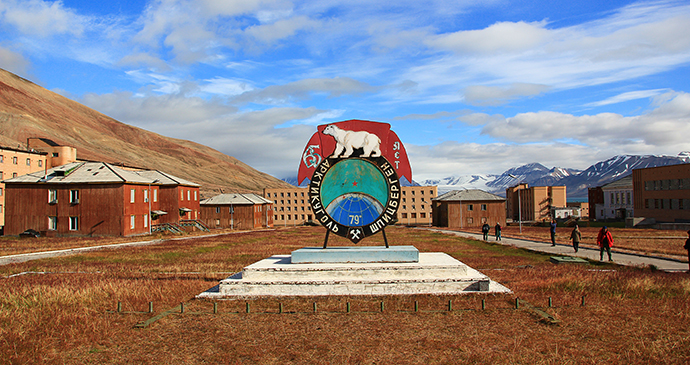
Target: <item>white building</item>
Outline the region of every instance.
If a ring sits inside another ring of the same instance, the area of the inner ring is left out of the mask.
[[[601,188],[603,192],[604,200],[604,204],[596,204],[595,211],[596,219],[623,219],[634,216],[633,197],[633,190],[632,175],[622,178],[605,185]]]

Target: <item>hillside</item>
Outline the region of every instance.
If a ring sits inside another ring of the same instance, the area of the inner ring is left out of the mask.
[[[265,187],[277,188],[291,185],[264,173],[260,172],[232,157],[198,143],[167,137],[125,124],[4,70],[0,70],[0,145],[15,148],[20,145],[25,149],[27,137],[49,138],[59,144],[77,147],[77,158],[160,170],[200,184],[203,197],[209,197],[221,192],[259,192]]]

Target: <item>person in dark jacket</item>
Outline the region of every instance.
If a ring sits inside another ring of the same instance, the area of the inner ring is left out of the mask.
[[[495,230],[495,237],[497,241],[503,240],[501,238],[501,232],[502,228],[500,224],[500,223],[497,222],[494,228]]]
[[[486,223],[484,223],[482,227],[483,238],[484,240],[488,240],[488,234],[490,230],[490,226]]]
[[[581,233],[579,229],[579,226],[576,224],[572,232],[570,237],[572,241],[573,247],[576,253],[579,249],[579,244],[581,240]]]
[[[689,237],[686,241],[684,247],[688,252],[689,269],[688,272],[690,272],[690,230],[687,232]]]
[[[613,239],[611,234],[605,225],[599,232],[597,239],[597,244],[600,248],[600,261],[602,261],[605,249],[609,257],[609,261],[613,261],[611,257],[611,248],[613,244]]]
[[[555,238],[556,232],[556,228],[557,224],[555,220],[552,220],[550,224],[550,234],[551,236],[552,246],[555,246],[556,244]]]

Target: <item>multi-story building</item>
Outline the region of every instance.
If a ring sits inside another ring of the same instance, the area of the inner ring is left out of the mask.
[[[647,218],[662,223],[690,223],[690,163],[676,165],[655,167],[633,170],[632,178],[633,182],[633,194],[634,216]]]
[[[601,186],[601,190],[603,201],[594,205],[594,209],[595,219],[599,220],[612,219],[623,219],[634,216],[633,191],[632,174],[622,178]]]
[[[486,223],[493,227],[497,223],[504,227],[506,223],[506,208],[505,199],[499,196],[477,189],[469,190],[457,190],[448,192],[439,196],[433,200],[433,225],[441,227],[462,228],[477,228],[482,226]]]
[[[308,198],[308,193],[307,188],[301,187],[296,187],[292,188],[265,188],[262,195],[273,202],[273,222],[276,227],[301,225],[314,220],[314,216]],[[421,225],[430,225],[432,221],[432,200],[437,194],[437,186],[402,186],[401,203],[397,215],[398,224]]]
[[[6,209],[5,194],[5,184],[1,182],[6,179],[10,179],[19,176],[38,171],[44,171],[46,168],[46,158],[47,154],[45,152],[31,151],[4,147],[0,147],[0,227],[4,227],[5,223],[5,213]]]
[[[566,205],[569,208],[573,208],[573,216],[586,219],[589,219],[590,211],[588,202],[567,202]]]
[[[215,228],[245,229],[268,228],[273,227],[274,214],[273,213],[273,202],[258,195],[254,194],[220,194],[200,202],[201,218],[208,227]]]
[[[199,209],[199,185],[156,170],[131,171],[100,162],[74,162],[41,172],[34,172],[6,180],[6,218],[5,235],[16,235],[28,229],[32,229],[49,236],[121,235],[126,236],[150,233],[152,224],[176,223],[197,218]]]
[[[529,187],[527,183],[521,183],[516,186],[506,189],[506,216],[514,221],[533,222],[548,221],[553,218],[553,208],[562,208],[566,207],[566,186],[537,186]]]

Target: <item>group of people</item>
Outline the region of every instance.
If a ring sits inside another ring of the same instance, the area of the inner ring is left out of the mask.
[[[495,236],[495,240],[500,241],[501,239],[501,232],[502,228],[499,222],[498,224],[498,221],[494,227]],[[490,227],[488,223],[484,223],[482,226],[483,239],[486,240],[484,241],[488,240],[488,236],[490,229]]]
[[[609,261],[612,261],[611,248],[613,245],[613,238],[610,232],[606,226],[603,226],[600,230],[597,237],[596,242],[600,250],[600,261],[603,261],[604,253],[605,251],[607,253]],[[579,244],[582,238],[581,232],[577,223],[571,233],[570,238],[575,252],[579,252]],[[555,246],[556,221],[552,221],[550,227],[552,246]]]

